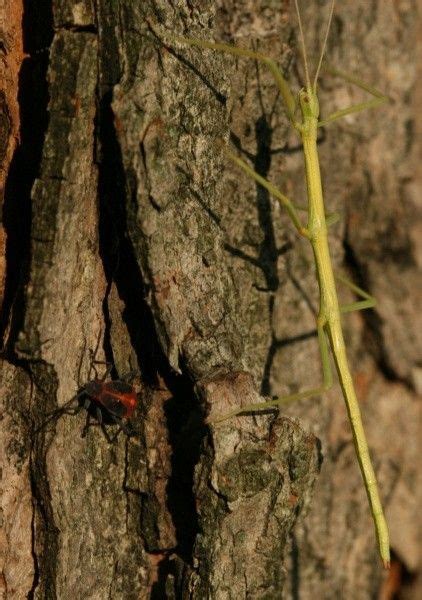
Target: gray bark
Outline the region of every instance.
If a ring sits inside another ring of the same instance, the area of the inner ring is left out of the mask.
[[[232,142],[256,169],[301,205],[305,203],[302,157],[269,73],[255,62],[180,45],[171,35],[216,39],[256,48],[277,60],[294,88],[300,88],[301,62],[294,14],[284,3],[214,2],[119,1],[115,3],[52,1],[53,15],[24,15],[31,32],[29,78],[20,80],[27,107],[35,103],[33,123],[21,112],[21,145],[14,157],[18,170],[32,152],[32,162],[18,189],[23,199],[14,207],[16,172],[10,169],[5,201],[6,268],[3,310],[4,354],[1,370],[3,499],[2,592],[7,598],[211,598],[387,598],[395,579],[383,575],[341,394],[337,386],[325,397],[259,416],[241,416],[211,428],[203,421],[233,408],[314,385],[321,377],[315,330],[318,293],[309,249],[298,240],[284,212],[265,192],[227,163],[222,146]],[[346,315],[344,325],[355,382],[390,527],[395,570],[414,576],[418,569],[417,522],[419,412],[415,394],[421,390],[421,329],[415,294],[421,287],[418,209],[417,136],[413,117],[419,91],[415,87],[416,5],[358,1],[338,3],[327,52],[330,62],[387,92],[393,102],[378,111],[351,116],[325,129],[319,145],[328,212],[338,211],[342,218],[329,230],[334,263],[379,300],[375,311]],[[47,420],[54,410],[68,402],[92,375],[89,352],[99,346],[96,358],[114,363],[113,378],[136,369],[139,404],[132,426],[135,434],[108,443],[100,427],[90,427],[82,437],[85,416],[66,414]],[[320,98],[323,115],[364,97],[342,82],[323,77]],[[314,66],[326,19],[327,3],[310,4],[302,11],[309,53]],[[2,122],[9,139],[18,116],[9,107]],[[29,218],[24,189],[31,190],[31,233],[19,224]],[[52,37],[49,55],[35,53]],[[353,296],[341,288],[344,302]]]

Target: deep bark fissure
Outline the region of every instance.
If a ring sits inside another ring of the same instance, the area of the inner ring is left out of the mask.
[[[49,367],[16,355],[15,348],[17,337],[22,329],[26,312],[25,289],[30,277],[32,210],[31,201],[31,190],[40,168],[44,138],[48,122],[47,106],[49,97],[48,93],[47,70],[50,62],[46,50],[50,47],[53,35],[52,12],[51,2],[44,2],[33,11],[30,1],[24,3],[22,27],[24,49],[29,55],[21,64],[18,83],[19,127],[19,144],[14,152],[6,180],[3,210],[3,223],[6,234],[6,270],[5,287],[0,318],[0,337],[5,359],[28,374],[32,389],[28,405],[19,397],[13,410],[20,415],[21,435],[27,440],[29,459],[29,476],[33,499],[33,509],[31,521],[31,549],[34,566],[33,586],[28,592],[28,598],[34,598],[35,590],[40,583],[51,582],[46,590],[45,598],[54,598],[54,558],[60,546],[54,524],[49,493],[42,434],[32,443],[35,427],[39,420],[37,399],[46,392],[39,391],[36,381],[40,371]],[[51,377],[45,374],[46,381]]]
[[[172,449],[172,455],[171,459],[172,469],[167,488],[169,510],[172,516],[176,531],[177,544],[177,552],[186,563],[192,565],[193,559],[193,545],[199,528],[193,489],[194,477],[194,470],[200,457],[200,448],[206,432],[204,425],[204,415],[200,408],[190,380],[185,376],[174,378],[169,387],[173,390],[173,396],[165,408],[169,438]]]
[[[31,433],[32,442],[29,471],[30,475],[30,482],[34,505],[32,551],[35,567],[32,594],[39,585],[37,593],[41,592],[46,599],[56,600],[56,590],[57,560],[60,546],[60,531],[55,524],[47,463],[47,457],[48,447],[55,434],[55,420],[49,423],[47,428],[44,423],[46,415],[51,414],[53,408],[51,399],[56,397],[58,383],[53,369],[48,365],[38,362],[31,365],[31,374],[33,379],[34,395],[32,423],[36,424],[36,428]],[[42,412],[40,421],[40,407]]]
[[[201,415],[191,382],[187,376],[173,373],[159,344],[151,311],[146,301],[146,289],[128,233],[126,203],[125,205],[126,182],[120,151],[115,132],[111,105],[112,93],[106,92],[99,101],[99,146],[101,155],[98,159],[99,165],[99,209],[100,253],[108,283],[108,294],[112,283],[116,285],[118,293],[124,304],[122,316],[128,330],[132,346],[136,354],[143,384],[152,392],[164,381],[171,396],[165,406],[166,423],[171,451],[171,473],[167,487],[167,506],[172,517],[176,532],[177,546],[173,548],[148,549],[148,541],[144,538],[145,548],[154,554],[164,554],[158,566],[159,578],[152,592],[158,598],[165,587],[165,580],[170,573],[176,576],[174,560],[169,558],[168,553],[177,553],[187,564],[192,563],[192,548],[198,528],[193,492],[193,471],[199,457],[199,448],[204,434]],[[105,325],[105,352],[112,362],[112,350],[110,336],[110,318],[106,296],[103,303]],[[139,502],[145,502],[145,495],[139,494]],[[145,338],[150,342],[145,346]]]
[[[24,288],[28,282],[30,274],[30,238],[32,217],[31,192],[34,181],[39,172],[44,137],[48,121],[47,105],[48,97],[47,71],[50,59],[43,49],[50,46],[53,34],[51,7],[51,2],[46,2],[40,10],[43,18],[38,22],[31,10],[29,2],[24,2],[25,9],[23,16],[23,28],[24,48],[31,55],[22,62],[19,76],[18,97],[20,112],[20,142],[16,149],[10,166],[6,183],[3,210],[3,222],[7,238],[6,249],[6,274],[5,289],[0,318],[0,337],[4,349],[13,353],[16,338],[23,325],[25,310]]]

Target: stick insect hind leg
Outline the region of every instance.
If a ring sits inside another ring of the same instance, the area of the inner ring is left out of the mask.
[[[332,369],[331,369],[329,348],[327,340],[326,325],[319,318],[319,322],[317,326],[318,338],[322,367],[323,382],[320,386],[296,393],[273,399],[265,402],[246,405],[223,415],[208,420],[208,423],[213,424],[218,423],[239,415],[254,412],[259,412],[266,411],[271,408],[275,408],[301,400],[322,395],[332,387],[333,382]]]

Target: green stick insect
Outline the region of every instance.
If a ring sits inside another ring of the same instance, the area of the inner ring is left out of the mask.
[[[308,206],[308,222],[303,226],[294,203],[235,154],[227,150],[228,157],[248,175],[267,190],[286,210],[298,233],[309,241],[312,247],[320,293],[319,312],[317,318],[318,338],[322,363],[323,383],[319,387],[257,404],[246,405],[214,420],[214,423],[245,413],[264,410],[295,401],[323,394],[331,387],[333,381],[330,364],[329,347],[331,349],[343,394],[353,434],[355,448],[372,514],[381,558],[385,568],[390,568],[389,534],[380,499],[375,474],[371,461],[358,403],[348,363],[341,323],[341,314],[375,306],[375,299],[342,276],[336,276],[339,281],[349,286],[362,300],[341,306],[337,294],[326,229],[330,223],[326,216],[324,204],[317,147],[317,134],[318,128],[349,114],[376,107],[388,101],[388,97],[355,77],[333,69],[328,69],[331,74],[337,76],[369,93],[372,99],[335,112],[323,120],[319,120],[319,104],[317,94],[317,84],[334,10],[335,0],[331,4],[327,28],[318,65],[312,83],[310,78],[302,24],[297,0],[294,1],[298,18],[306,84],[295,97],[275,62],[268,57],[257,52],[225,44],[187,38],[173,38],[180,43],[253,59],[266,65],[272,73],[284,103],[288,119],[301,138],[305,162]]]

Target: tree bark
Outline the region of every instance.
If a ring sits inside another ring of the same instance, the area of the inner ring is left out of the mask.
[[[295,15],[288,3],[204,1],[199,4],[161,0],[103,2],[53,0],[34,11],[28,3],[23,6],[23,49],[19,39],[19,11],[6,3],[1,23],[4,83],[0,96],[1,156],[5,177],[3,221],[3,358],[1,366],[3,527],[1,536],[2,592],[6,598],[237,598],[391,598],[391,589],[415,577],[418,570],[418,452],[422,346],[415,292],[421,289],[418,147],[414,113],[420,89],[415,88],[416,3],[339,2],[328,44],[326,60],[387,92],[393,101],[377,111],[352,115],[322,130],[319,144],[327,209],[342,216],[329,231],[334,263],[379,300],[375,311],[345,315],[344,325],[357,391],[391,531],[394,574],[382,574],[369,511],[338,386],[322,399],[305,401],[276,413],[237,417],[210,428],[204,420],[244,405],[312,386],[321,378],[315,328],[318,294],[311,256],[274,200],[227,162],[222,147],[230,142],[262,174],[300,205],[306,203],[302,157],[269,72],[253,61],[185,46],[173,40],[175,35],[221,40],[255,48],[277,60],[295,90],[300,87],[302,69]],[[139,401],[129,437],[124,431],[110,444],[101,427],[84,428],[85,414],[58,413],[93,376],[92,355],[111,364],[114,380],[134,370]],[[327,4],[306,3],[302,13],[312,73],[327,20]],[[355,89],[324,75],[319,86],[322,115],[364,98]],[[345,302],[353,297],[341,288]]]

